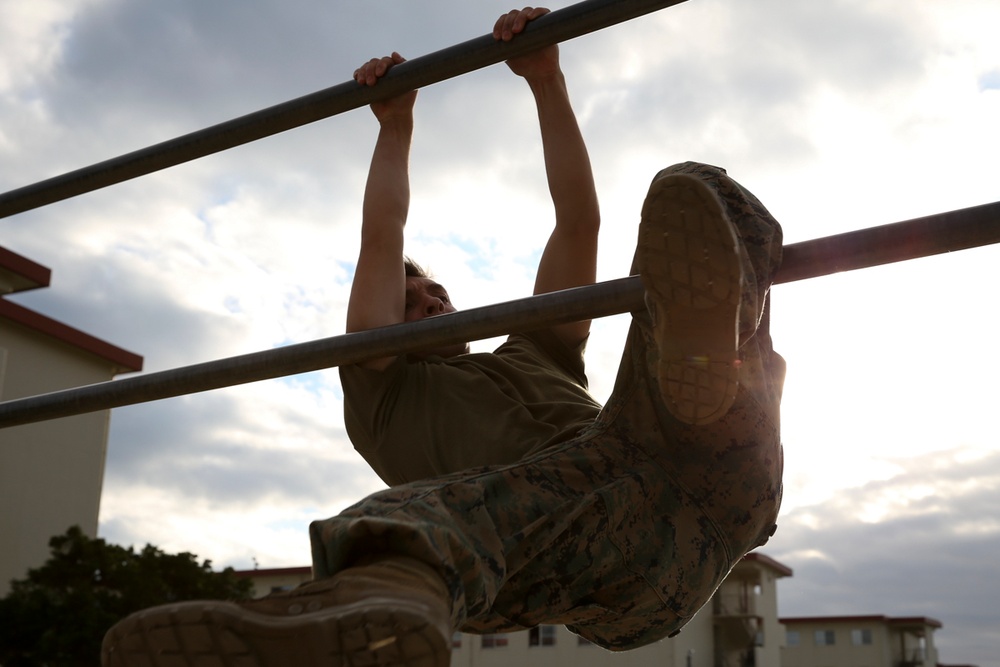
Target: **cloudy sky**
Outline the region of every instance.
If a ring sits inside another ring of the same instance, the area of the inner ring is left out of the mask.
[[[724,166],[768,205],[793,242],[1000,200],[1000,39],[1000,5],[993,0],[757,0],[694,0],[562,45],[563,64],[595,168],[603,215],[600,279],[621,277],[629,266],[641,202],[650,178],[662,167],[688,158]],[[773,338],[789,363],[783,410],[787,492],[778,532],[764,551],[796,572],[779,585],[781,615],[922,615],[944,623],[936,638],[943,662],[999,667],[1000,441],[995,416],[1000,360],[996,345],[1000,247],[989,247],[775,287],[773,294]],[[1,245],[54,269],[51,287],[11,299],[142,355],[149,372],[340,334],[358,245],[361,195],[377,125],[367,108],[346,114],[173,169],[0,221]],[[361,61],[396,50],[412,58],[485,34],[507,5],[497,2],[347,2],[236,0],[0,0],[0,190],[6,191],[346,81]],[[338,374],[334,370],[114,410],[100,530],[110,541],[188,551],[236,568],[308,565],[307,525],[382,487],[345,438]],[[408,251],[435,271],[460,306],[482,305],[530,294],[534,267],[552,221],[531,97],[524,83],[500,65],[422,90],[417,103]],[[619,316],[596,323],[588,355],[593,392],[603,400],[611,388],[628,319]]]

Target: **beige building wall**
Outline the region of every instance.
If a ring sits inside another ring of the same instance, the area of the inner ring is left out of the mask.
[[[933,639],[934,630],[941,628],[941,622],[923,617],[847,616],[843,617],[815,617],[782,619],[786,629],[786,645],[781,654],[781,667],[937,667],[938,656]]]
[[[253,591],[252,596],[256,598],[263,597],[273,592],[290,590],[312,579],[311,568],[307,567],[290,567],[286,568],[261,569],[237,571],[236,575],[243,578],[250,578],[253,584]]]
[[[736,566],[713,597],[712,606],[714,624],[713,667],[743,667],[747,665],[778,665],[785,632],[778,621],[777,579],[793,575],[791,569],[764,555],[756,552],[748,555]]]
[[[785,637],[784,628],[779,621],[777,583],[778,579],[787,576],[791,576],[791,570],[784,572],[778,572],[767,567],[761,571],[762,578],[761,591],[757,599],[757,604],[762,622],[762,641],[755,649],[755,665],[764,666],[769,665],[780,666],[781,652]]]
[[[29,568],[40,566],[49,558],[49,539],[76,524],[90,537],[96,537],[109,425],[109,410],[77,416],[0,429],[0,597],[8,593],[10,580],[23,578]],[[140,358],[1,298],[5,292],[47,285],[17,280],[20,267],[45,269],[5,250],[0,256],[0,399],[5,401],[108,380],[119,372],[141,368]],[[126,361],[109,359],[103,350]]]
[[[602,667],[608,665],[627,667],[684,667],[685,661],[676,662],[674,640],[664,640],[648,646],[626,652],[609,652],[581,639],[562,626],[542,626],[534,632],[526,631],[501,635],[480,635],[458,634],[454,642],[451,663],[452,667],[512,667],[516,666],[563,667]],[[496,641],[502,642],[498,647]]]

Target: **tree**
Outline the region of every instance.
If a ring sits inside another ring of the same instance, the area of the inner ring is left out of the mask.
[[[90,667],[100,665],[100,647],[105,632],[119,620],[136,611],[161,604],[192,599],[245,599],[251,596],[251,580],[238,578],[232,568],[214,573],[209,559],[199,564],[197,557],[190,553],[168,554],[148,544],[139,552],[87,537],[79,527],[72,527],[63,535],[50,539],[51,557],[43,566],[29,571],[25,579],[11,582],[11,591],[0,603],[0,664],[4,667]]]

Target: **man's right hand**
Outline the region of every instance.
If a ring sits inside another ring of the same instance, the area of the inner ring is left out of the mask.
[[[381,77],[385,76],[392,67],[406,61],[398,52],[394,52],[389,56],[372,59],[362,65],[354,71],[353,77],[359,85],[376,86]],[[411,115],[418,91],[414,90],[395,97],[372,103],[371,109],[381,124],[399,115]]]
[[[552,45],[516,58],[508,59],[507,64],[514,73],[529,80],[550,78],[561,75],[559,60],[559,50],[558,45]],[[529,22],[550,12],[549,8],[539,7],[526,7],[520,10],[513,10],[500,16],[495,23],[493,30],[494,40],[508,42],[512,40],[523,31]]]

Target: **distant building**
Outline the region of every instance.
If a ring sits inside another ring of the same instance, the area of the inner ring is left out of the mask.
[[[237,571],[236,575],[243,578],[249,578],[253,585],[253,598],[262,597],[272,593],[291,590],[312,579],[312,572],[310,567],[288,567],[282,568],[257,569]]]
[[[679,635],[636,650],[615,653],[602,650],[568,631],[564,626],[544,625],[524,632],[490,635],[455,634],[451,664],[455,667],[673,667],[976,667],[972,665],[946,665],[939,663],[932,633],[943,625],[935,619],[923,617],[851,616],[778,618],[776,580],[793,575],[791,569],[763,554],[754,551],[739,562],[707,605],[688,623]],[[311,579],[310,567],[239,571],[236,575],[252,579],[257,597],[281,590],[289,590]]]
[[[452,665],[456,667],[509,667],[513,665],[549,667],[638,667],[642,666],[673,667],[738,667],[779,665],[784,634],[777,617],[777,579],[792,575],[792,570],[763,554],[751,553],[738,563],[711,600],[685,627],[678,636],[636,650],[614,653],[603,650],[569,632],[565,627],[545,625],[524,632],[494,635],[474,635],[457,633],[453,639]],[[311,579],[310,567],[239,571],[237,575],[253,579],[257,597],[281,590],[288,590]]]
[[[786,630],[786,645],[782,650],[781,667],[845,667],[860,665],[875,667],[939,667],[938,656],[933,639],[933,631],[942,627],[941,622],[932,618],[920,617],[893,617],[871,615],[867,616],[838,616],[781,618]]]
[[[96,537],[108,434],[110,411],[104,411],[0,430],[0,597],[8,593],[10,580],[23,578],[27,569],[42,565],[49,557],[48,539],[77,524],[90,537]],[[141,370],[143,358],[6,299],[7,294],[49,286],[51,270],[0,246],[0,399],[5,401],[110,380],[117,374]]]

